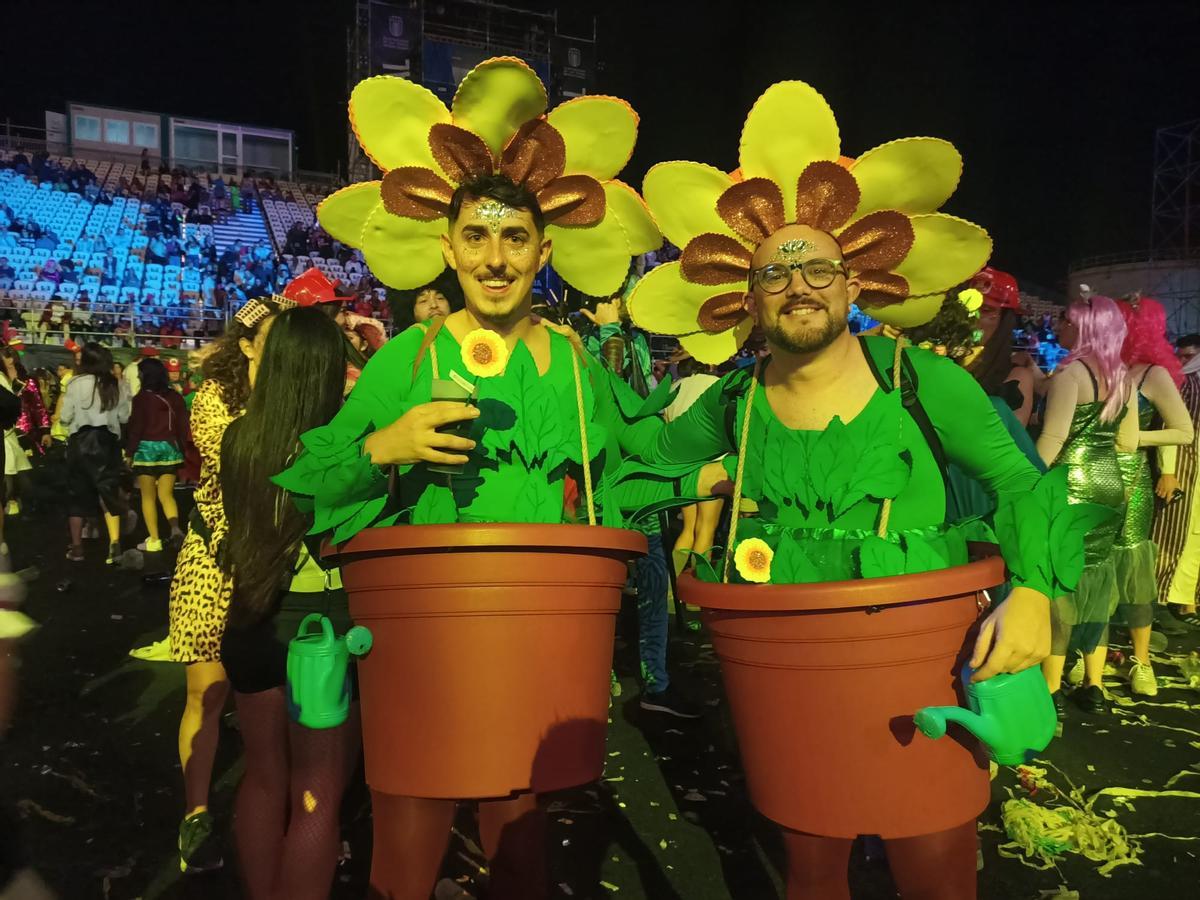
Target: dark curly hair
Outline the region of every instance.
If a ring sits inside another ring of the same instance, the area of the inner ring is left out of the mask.
[[[420,288],[408,290],[387,289],[386,297],[395,333],[399,333],[415,323],[414,310],[416,299],[427,290],[434,290],[442,294],[447,300],[452,312],[462,309],[465,303],[462,289],[455,271],[446,268],[437,278]]]
[[[222,399],[232,415],[242,411],[250,394],[249,364],[238,343],[243,338],[252,341],[266,319],[248,328],[235,318],[231,320],[225,332],[214,344],[214,348],[203,362],[203,372],[205,380],[212,380],[218,385]],[[270,308],[272,316],[282,310],[273,299],[264,297],[257,300]]]

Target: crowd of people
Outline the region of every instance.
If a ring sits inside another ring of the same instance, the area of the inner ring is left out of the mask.
[[[377,638],[370,661],[333,680],[335,716],[312,726],[289,667],[289,645],[311,620],[349,637],[352,602],[320,539],[342,546],[370,528],[432,525],[468,529],[517,521],[553,529],[604,524],[640,531],[629,588],[637,597],[640,711],[685,722],[703,714],[669,666],[668,603],[674,574],[734,595],[735,629],[778,615],[777,630],[737,637],[769,648],[778,697],[741,732],[789,722],[788,740],[741,747],[753,799],[781,827],[790,897],[844,900],[853,835],[879,834],[900,893],[939,900],[975,897],[978,817],[988,800],[988,770],[960,741],[900,740],[893,725],[936,694],[954,702],[953,667],[971,687],[995,677],[1035,678],[1029,718],[1106,715],[1103,678],[1115,629],[1126,630],[1133,650],[1123,674],[1133,695],[1154,697],[1153,633],[1195,633],[1200,554],[1196,438],[1200,423],[1200,335],[1169,340],[1162,304],[1137,294],[1115,300],[1080,288],[1047,334],[1068,353],[1050,376],[1018,342],[1023,307],[1015,278],[986,264],[992,241],[977,225],[937,213],[961,166],[942,144],[895,141],[884,177],[843,165],[831,110],[806,84],[785,81],[764,93],[741,138],[742,167],[764,172],[744,181],[681,161],[652,169],[642,204],[590,201],[608,196],[598,177],[563,172],[562,135],[535,114],[510,136],[501,172],[481,138],[454,159],[454,185],[432,170],[400,165],[382,181],[335,195],[322,210],[329,231],[292,227],[285,247],[294,259],[327,251],[349,267],[361,242],[373,267],[387,266],[394,337],[361,294],[348,299],[316,268],[292,273],[265,248],[234,246],[211,262],[232,314],[220,336],[191,357],[191,376],[150,352],[122,374],[102,344],[89,340],[62,374],[24,373],[16,348],[5,354],[0,410],[10,410],[13,481],[57,440],[65,441],[67,565],[83,565],[95,538],[118,566],[141,507],[146,555],[176,549],[163,639],[133,655],[185,665],[187,690],[178,735],[183,797],[178,847],[185,874],[223,866],[222,828],[208,809],[221,714],[233,696],[246,760],[231,827],[245,894],[256,900],[326,898],[338,860],[340,805],[363,741],[398,691],[377,673],[398,655]],[[563,745],[533,733],[514,781],[501,790],[413,787],[411,770],[496,749],[443,744],[435,726],[461,737],[482,714],[454,650],[432,681],[460,708],[420,709],[388,738],[421,743],[399,775],[387,768],[396,746],[366,752],[373,818],[372,896],[427,900],[436,882],[459,801],[474,808],[495,900],[547,897],[546,795],[584,755],[603,761],[604,712]],[[963,578],[981,534],[997,546],[1008,579],[922,595],[848,600],[864,643],[911,653],[886,671],[934,659],[929,678],[877,676],[868,691],[785,693],[819,652],[844,653],[847,625],[818,640],[783,617],[830,610],[796,606],[795,593],[870,580],[890,591],[907,576]],[[603,700],[597,687],[564,678],[513,694],[553,726],[578,691]],[[382,134],[407,103],[424,110],[429,97],[393,78],[389,102],[357,109],[360,134]],[[499,97],[545,103],[545,89],[519,61],[499,58],[480,67],[500,74]],[[533,292],[553,249],[560,275],[597,293],[573,308]],[[391,565],[389,604],[409,586],[450,591],[368,542],[372,564]],[[165,206],[152,253],[166,262],[189,252]],[[787,131],[820,136],[821,151],[794,172]],[[916,607],[958,610],[898,636],[894,620]],[[537,645],[537,652],[565,667],[597,649]],[[511,637],[540,611],[500,609]],[[655,364],[649,334],[674,336],[671,355]],[[571,573],[537,586],[562,604]],[[193,509],[183,517],[174,488],[194,480]],[[772,763],[788,772],[765,790],[755,779]],[[645,258],[663,240],[656,222],[683,251]],[[555,555],[603,537],[562,538],[556,531]],[[467,132],[433,122],[426,143]],[[381,209],[391,218],[378,235],[363,226]],[[471,610],[446,628],[482,629]],[[419,630],[431,615],[414,613],[398,628]],[[786,587],[790,601],[746,601]],[[438,555],[463,550],[442,536]],[[486,573],[489,604],[500,575]]]
[[[380,286],[363,264],[360,252],[335,241],[318,225],[294,225],[283,252],[276,253],[269,240],[235,241],[219,250],[212,226],[232,213],[252,211],[256,197],[284,197],[274,179],[248,171],[241,180],[198,177],[182,167],[161,166],[152,196],[142,181],[122,179],[112,194],[96,190],[96,175],[76,161],[64,166],[40,151],[29,158],[19,153],[2,163],[38,183],[83,195],[94,203],[111,204],[114,197],[150,197],[136,216],[123,220],[122,229],[145,238],[146,244],[136,263],[125,264],[118,250],[129,243],[116,234],[87,234],[65,244],[50,226],[29,215],[19,215],[0,201],[0,318],[21,330],[30,343],[76,343],[94,340],[112,348],[158,346],[169,349],[194,348],[218,335],[228,317],[251,299],[279,292],[294,277],[321,260],[337,260],[346,274],[345,290],[357,292],[354,308],[361,315],[387,319],[387,307],[378,297]],[[20,274],[4,247],[43,249],[50,253],[33,271],[39,286],[51,286],[55,293],[45,301],[20,299],[13,290]],[[147,267],[161,269],[169,278],[146,280]],[[143,155],[143,174],[149,178],[148,159]]]

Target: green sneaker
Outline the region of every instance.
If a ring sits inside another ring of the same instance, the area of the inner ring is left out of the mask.
[[[218,841],[212,832],[213,828],[212,818],[206,810],[183,819],[180,825],[178,842],[181,872],[190,874],[207,872],[221,868],[223,864],[223,859]]]

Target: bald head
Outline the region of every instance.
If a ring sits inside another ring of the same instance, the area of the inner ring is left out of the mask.
[[[858,296],[861,285],[845,273],[841,250],[836,240],[829,234],[804,225],[793,224],[781,228],[760,244],[753,256],[751,281],[746,298],[746,307],[764,333],[771,347],[794,353],[813,353],[829,345],[847,329],[849,308]],[[784,268],[791,275],[784,288],[777,291],[764,289],[762,272],[767,266]],[[827,274],[831,267],[837,271],[830,281],[818,276],[818,272]]]

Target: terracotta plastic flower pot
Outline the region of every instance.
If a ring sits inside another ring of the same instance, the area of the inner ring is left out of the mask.
[[[324,555],[339,562],[353,620],[373,632],[373,648],[358,664],[367,781],[376,792],[428,798],[489,798],[530,790],[546,792],[597,780],[603,768],[615,621],[627,572],[626,560],[646,552],[645,537],[632,531],[578,525],[458,524],[367,529]]]
[[[959,704],[957,671],[970,654],[968,639],[983,606],[981,591],[1005,581],[1004,562],[995,557],[936,572],[821,584],[747,585],[704,583],[685,573],[677,582],[682,600],[700,607],[721,664],[752,801],[760,812],[786,828],[835,838],[875,833],[885,838],[911,837],[959,826],[981,813],[990,798],[987,757],[972,736],[955,726],[939,741],[914,732],[913,715],[924,706]]]

